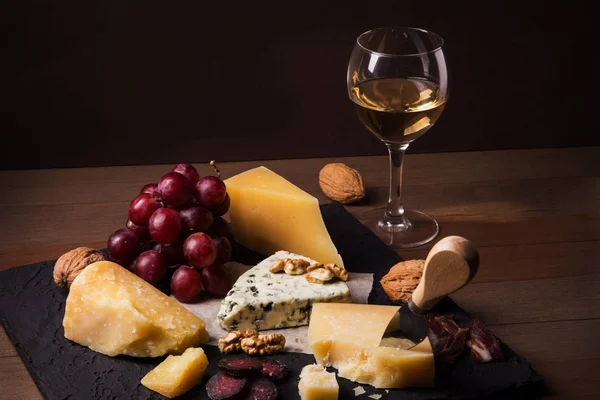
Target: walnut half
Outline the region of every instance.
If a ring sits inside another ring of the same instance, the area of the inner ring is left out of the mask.
[[[305,274],[310,263],[302,259],[284,259],[275,262],[269,269],[270,272],[275,273],[283,271],[289,275],[300,275]]]
[[[286,341],[284,335],[280,334],[259,335],[256,330],[247,330],[245,331],[231,331],[225,336],[218,340],[218,348],[222,353],[227,354],[242,351],[250,355],[259,355],[263,356],[283,351]]]

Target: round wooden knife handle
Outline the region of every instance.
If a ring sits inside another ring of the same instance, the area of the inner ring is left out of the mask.
[[[456,291],[466,285],[476,274],[479,264],[479,255],[475,246],[468,240],[459,236],[448,236],[436,243],[430,251],[426,259],[421,280],[412,295],[409,305],[414,311],[422,313],[428,311],[442,298]]]

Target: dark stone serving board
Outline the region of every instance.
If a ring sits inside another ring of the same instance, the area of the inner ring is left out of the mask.
[[[160,399],[165,398],[140,385],[140,379],[164,358],[140,359],[125,356],[109,357],[64,339],[62,323],[66,293],[52,282],[53,260],[10,269],[0,273],[0,319],[9,337],[43,396],[48,399]],[[449,370],[436,370],[437,383],[435,388],[413,388],[385,391],[362,385],[367,392],[356,398],[369,399],[368,395],[380,393],[383,399],[397,400],[418,399],[464,399],[495,398],[534,398],[545,391],[542,377],[535,372],[525,359],[503,344],[508,361],[480,364],[473,362],[467,353]],[[390,304],[378,281],[391,266],[400,261],[399,257],[339,204],[335,203],[322,206],[323,217],[333,240],[342,256],[349,271],[374,273],[374,286],[369,298],[371,304]],[[286,363],[293,372],[285,383],[279,385],[281,399],[299,399],[297,387],[298,375],[303,366],[315,362],[312,355],[287,353],[270,356]],[[210,363],[203,382],[179,399],[208,399],[204,384],[216,370],[217,361],[221,356],[216,346],[204,345]],[[434,309],[434,313],[454,315],[460,324],[470,322],[470,316],[447,297]],[[234,244],[234,259],[246,263],[255,263],[264,257]],[[353,390],[358,384],[338,377],[340,388],[340,399],[356,399]]]

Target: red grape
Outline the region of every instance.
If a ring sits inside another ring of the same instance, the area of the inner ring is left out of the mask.
[[[147,226],[149,220],[151,216],[161,205],[153,198],[148,194],[144,193],[137,196],[135,198],[130,204],[128,214],[129,212],[129,218],[134,224],[143,226]]]
[[[231,290],[232,286],[231,278],[220,264],[214,264],[201,270],[202,280],[205,290],[215,297],[224,297]]]
[[[171,171],[173,172],[177,172],[185,176],[192,185],[192,186],[196,184],[199,179],[199,175],[195,167],[190,164],[184,163],[180,163],[175,166]]]
[[[137,275],[149,283],[156,284],[165,276],[168,270],[167,262],[164,256],[158,252],[151,249],[140,254],[136,260],[134,266],[134,270]]]
[[[126,227],[127,229],[131,231],[137,236],[139,240],[144,241],[150,240],[150,235],[148,226],[143,226],[134,224],[131,220],[127,220]]]
[[[224,236],[231,240],[233,235],[230,224],[222,217],[215,217],[212,225],[209,231],[209,235],[213,237]]]
[[[125,267],[128,266],[137,255],[141,249],[141,243],[135,234],[129,230],[124,228],[118,230],[111,234],[108,240],[107,246],[109,254],[111,260],[118,260],[119,264]]]
[[[160,179],[158,185],[158,193],[163,201],[172,206],[180,206],[189,201],[192,195],[193,186],[185,176],[177,172],[169,172]]]
[[[209,211],[204,208],[200,206],[190,206],[185,208],[180,211],[180,216],[182,221],[183,229],[188,231],[197,232],[205,232],[209,229],[213,222],[213,215]]]
[[[211,213],[216,217],[224,215],[229,210],[230,206],[230,198],[228,194],[226,194],[224,201],[220,204],[214,207],[210,208]]]
[[[199,179],[194,188],[196,197],[201,205],[207,208],[215,207],[221,204],[225,200],[226,194],[226,185],[222,180],[214,176],[206,176]]]
[[[186,260],[193,266],[197,268],[202,268],[207,267],[215,262],[217,253],[215,244],[209,235],[201,232],[197,232],[189,236],[184,242],[183,249]]]
[[[181,239],[177,239],[174,243],[164,245],[156,244],[152,249],[158,251],[166,258],[168,265],[174,265],[187,263],[186,262],[183,252],[183,242]]]
[[[221,264],[230,261],[232,254],[232,247],[231,242],[227,238],[222,236],[218,236],[213,238],[213,243],[214,241],[217,253],[215,263]]]
[[[149,223],[149,229],[152,239],[161,244],[167,244],[172,243],[180,236],[182,224],[178,211],[170,208],[160,208],[154,212],[150,218]]]
[[[171,286],[171,292],[176,299],[181,302],[189,302],[195,298],[203,289],[203,283],[201,274],[196,270],[188,266],[182,265],[176,270],[171,278],[170,288]]]
[[[159,198],[158,189],[158,185],[154,183],[150,183],[145,185],[140,192],[140,194],[144,194],[142,193],[148,194],[152,197],[156,199],[157,198]]]

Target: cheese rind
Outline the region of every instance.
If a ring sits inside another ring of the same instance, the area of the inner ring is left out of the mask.
[[[322,365],[315,364],[311,365],[306,365],[302,370],[300,376],[300,380],[298,384],[299,393],[302,400],[337,400],[339,393],[339,387],[334,373],[327,372]]]
[[[349,288],[345,282],[340,281],[324,284],[317,284],[308,282],[303,275],[288,275],[283,272],[277,273],[272,273],[268,270],[274,262],[287,258],[300,258],[314,264],[314,261],[306,257],[284,251],[279,251],[244,273],[237,280],[222,302],[217,318],[221,327],[227,330],[244,330],[251,329],[262,330],[283,328],[308,325],[313,304],[319,302],[352,302]]]
[[[430,343],[428,338],[411,349],[382,346],[381,340],[390,323],[394,323],[399,307],[357,304],[314,303],[308,334],[308,341],[318,363],[327,366],[332,366],[338,369],[338,375],[356,382],[368,384],[378,388],[395,388],[433,386],[435,374],[434,358]],[[401,347],[405,347],[405,343],[401,342]]]
[[[142,378],[141,383],[146,387],[166,397],[171,398],[178,396],[188,391],[201,381],[208,365],[208,360],[202,348],[188,348],[182,355],[178,356],[169,355],[166,359]]]
[[[179,354],[189,347],[193,347],[208,342],[208,335],[202,320],[150,284],[119,265],[108,261],[100,261],[87,266],[73,281],[67,299],[63,324],[66,338],[85,346],[95,351],[111,356],[122,354],[138,357],[155,357],[170,353]]]
[[[255,251],[266,255],[283,250],[305,255],[324,264],[331,263],[343,266],[343,261],[330,237],[323,220],[317,199],[265,167],[258,167],[234,176],[225,181],[231,201],[229,212],[236,241]]]

